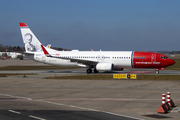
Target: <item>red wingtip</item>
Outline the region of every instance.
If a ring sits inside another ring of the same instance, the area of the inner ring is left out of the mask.
[[[29,27],[25,24],[27,23],[19,23],[20,27]]]

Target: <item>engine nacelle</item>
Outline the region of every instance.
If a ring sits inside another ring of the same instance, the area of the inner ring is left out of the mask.
[[[11,55],[11,58],[15,59],[16,57],[17,59],[17,55]]]
[[[112,71],[114,66],[112,63],[99,63],[96,65],[96,69],[99,71]]]

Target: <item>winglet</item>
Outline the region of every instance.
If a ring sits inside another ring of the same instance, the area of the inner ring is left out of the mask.
[[[41,47],[44,53],[47,57],[51,57],[51,56],[44,47],[42,44]]]
[[[29,27],[25,24],[27,23],[19,23],[20,27]]]

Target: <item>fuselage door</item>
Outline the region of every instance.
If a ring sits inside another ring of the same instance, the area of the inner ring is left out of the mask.
[[[151,60],[152,64],[154,62],[156,62],[156,54],[152,54],[151,56]]]
[[[151,62],[152,62],[151,66],[157,65],[155,64],[156,60],[156,54],[152,54],[151,57]]]

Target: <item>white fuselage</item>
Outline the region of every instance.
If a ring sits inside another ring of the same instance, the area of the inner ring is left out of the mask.
[[[123,52],[116,51],[111,52],[113,51],[55,51],[57,52],[53,52],[52,56],[61,57],[59,58],[54,58],[45,56],[43,52],[36,52],[34,55],[33,59],[36,61],[42,62],[48,64],[60,66],[65,66],[78,67],[76,66],[89,67],[82,64],[80,64],[76,62],[72,62],[69,60],[64,58],[70,58],[82,60],[88,61],[92,61],[100,63],[113,63],[114,65],[114,67],[129,68],[133,67],[132,66],[132,56],[133,52],[131,51],[121,51]],[[62,58],[64,59],[59,59]]]
[[[17,58],[24,55],[21,54],[23,53],[11,52],[7,52],[7,56],[10,56],[12,58]]]

